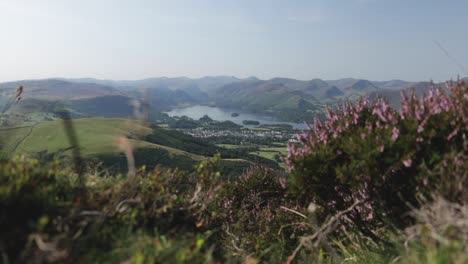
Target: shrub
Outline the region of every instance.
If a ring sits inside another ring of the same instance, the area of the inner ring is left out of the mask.
[[[332,215],[347,208],[357,200],[362,200],[366,202],[348,214],[354,225],[364,234],[377,241],[378,237],[372,231],[389,221],[399,226],[404,226],[410,223],[411,219],[404,216],[411,206],[419,207],[417,196],[421,195],[426,196],[435,189],[443,196],[453,201],[464,202],[468,188],[466,173],[467,160],[466,149],[466,132],[468,128],[468,86],[463,83],[454,84],[447,82],[448,94],[440,88],[436,90],[431,86],[429,94],[418,99],[413,91],[409,96],[402,92],[402,102],[400,111],[392,110],[384,99],[379,98],[372,102],[365,98],[360,100],[354,105],[346,103],[335,112],[328,109],[324,123],[317,119],[309,130],[298,136],[299,144],[290,144],[287,163],[291,172],[290,180],[295,194],[305,204],[313,202],[324,208],[324,215]],[[446,178],[458,176],[459,182]]]
[[[271,170],[260,167],[253,167],[247,171],[236,181],[225,185],[218,198],[213,208],[218,214],[217,221],[223,232],[223,243],[225,250],[234,256],[246,257],[251,254],[257,258],[269,263],[279,263],[287,257],[295,245],[298,237],[304,234],[306,230],[310,230],[309,226],[305,221],[302,208],[288,195],[286,178]]]
[[[405,229],[405,233],[406,237],[405,241],[406,249],[403,255],[404,263],[423,263],[427,262],[438,263],[465,263],[468,259],[468,205],[463,205],[449,202],[443,198],[439,197],[435,197],[432,202],[424,203],[421,208],[412,210],[411,214],[416,220],[416,224]]]
[[[32,234],[45,231],[47,225],[54,215],[67,214],[69,210],[79,198],[79,192],[77,177],[70,171],[62,168],[56,163],[50,163],[42,168],[37,160],[30,160],[23,157],[17,157],[11,162],[1,161],[0,167],[0,249],[7,251],[12,256],[18,257],[28,240],[29,235]]]

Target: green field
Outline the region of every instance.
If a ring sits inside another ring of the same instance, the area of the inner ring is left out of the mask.
[[[84,158],[103,162],[104,167],[111,169],[117,168],[118,171],[126,171],[125,155],[115,147],[115,139],[120,136],[128,137],[132,146],[136,166],[146,165],[151,168],[157,165],[188,170],[192,169],[198,163],[215,154],[209,154],[210,146],[182,133],[159,128],[154,129],[139,121],[116,118],[83,118],[81,119],[73,119],[72,125],[77,136],[81,153]],[[67,156],[71,154],[71,144],[65,131],[62,120],[40,122],[34,125],[0,130],[0,157],[8,158],[18,154],[34,155],[43,151],[51,154],[60,152]],[[220,168],[226,175],[239,174],[252,164],[244,159],[221,159]],[[244,146],[223,145],[227,148],[240,148]]]
[[[246,148],[251,146],[249,146],[237,145],[231,144],[216,144],[216,146],[228,149],[233,149]]]
[[[125,136],[129,138],[134,149],[147,148],[158,148],[166,150],[172,155],[179,156],[187,156],[195,160],[203,160],[202,156],[193,154],[177,149],[147,142],[141,139],[152,132],[153,130],[140,122],[134,120],[111,118],[84,118],[82,119],[74,119],[72,123],[78,138],[78,142],[83,156],[91,156],[103,154],[110,154],[118,152],[114,144],[115,138],[119,136]],[[30,127],[23,127],[0,131],[0,137],[4,143],[2,147],[2,152],[8,156],[19,154],[28,154],[46,151],[50,153],[69,148],[70,144],[66,134],[61,119],[56,121],[42,122]]]
[[[1,144],[0,151],[0,157],[7,156],[14,152],[16,148],[27,135],[32,131],[33,127],[31,126],[21,126],[23,127],[7,128],[0,129],[0,146]]]
[[[282,167],[284,168],[285,166],[283,162],[279,162],[277,161],[275,157],[277,156],[281,157],[285,157],[287,154],[287,148],[285,147],[261,147],[259,151],[251,152],[250,154],[259,156],[276,162]]]
[[[78,144],[80,145],[83,155],[89,155],[101,153],[107,153],[115,151],[113,142],[116,136],[128,136],[132,135],[136,137],[148,134],[152,130],[144,126],[133,121],[122,119],[87,118],[85,119],[76,119],[72,122],[78,138]],[[70,147],[70,143],[65,132],[62,121],[58,120],[57,121],[43,122],[36,124],[30,134],[18,145],[15,151],[16,154],[21,153],[32,153],[46,150],[49,152],[53,152]],[[137,140],[132,140],[135,145],[142,144]]]

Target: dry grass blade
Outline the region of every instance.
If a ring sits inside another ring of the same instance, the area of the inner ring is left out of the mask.
[[[279,207],[282,209],[288,211],[297,215],[305,219],[307,219],[307,215],[306,217],[305,215],[301,213],[286,207],[282,206]]]
[[[15,102],[19,102],[21,100],[21,96],[24,90],[23,86],[21,86],[17,88],[15,92],[10,99],[5,105],[1,113],[3,114],[9,110]]]
[[[412,240],[420,238],[422,236],[428,236],[439,243],[447,246],[451,240],[460,240],[464,245],[468,244],[468,205],[462,205],[450,202],[440,197],[436,197],[433,202],[425,205],[418,209],[414,209],[411,214],[417,220],[417,224],[405,230],[408,238],[405,244]]]
[[[59,117],[62,119],[62,123],[68,140],[71,147],[72,152],[72,156],[74,164],[74,169],[78,176],[81,191],[80,192],[80,196],[77,197],[77,202],[81,204],[82,203],[86,204],[87,199],[87,195],[84,176],[83,171],[83,161],[80,149],[78,138],[73,123],[72,119],[69,112],[65,109],[58,112]]]
[[[133,152],[133,148],[127,138],[123,136],[119,136],[114,139],[114,143],[117,148],[125,154],[127,162],[128,170],[128,179],[131,181],[135,180],[134,179],[136,174],[136,170],[134,157]]]
[[[340,212],[328,219],[328,221],[317,230],[313,235],[301,237],[299,244],[293,252],[293,254],[288,257],[285,264],[291,264],[299,252],[304,246],[309,245],[316,247],[327,234],[333,231],[341,217],[352,211],[355,207],[363,203],[363,200],[358,200],[352,205],[347,209]]]

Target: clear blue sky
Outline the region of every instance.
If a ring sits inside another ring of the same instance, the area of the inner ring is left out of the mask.
[[[351,77],[379,80],[395,79],[416,80],[443,80],[459,74],[468,76],[468,0],[439,1],[425,0],[329,0],[314,1],[274,0],[195,0],[191,1],[113,0],[0,0],[0,81],[35,78],[60,77],[90,77],[116,79],[136,79],[149,77],[174,76],[200,77],[207,75],[232,75],[240,77],[255,76],[266,79],[279,76],[303,79],[321,78],[328,79]],[[457,66],[433,41],[439,42],[462,66]]]

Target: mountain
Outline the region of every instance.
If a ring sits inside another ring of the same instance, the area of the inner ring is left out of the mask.
[[[354,100],[364,95],[369,95],[373,97],[380,95],[388,97],[390,101],[397,105],[399,101],[399,90],[414,86],[420,90],[425,90],[427,85],[423,83],[414,83],[401,80],[379,81],[371,81],[363,79],[347,78],[332,80],[313,79],[309,80],[299,80],[288,78],[275,78],[264,80],[253,77],[242,79],[231,76],[209,76],[200,78],[177,77],[173,78],[163,77],[138,80],[104,80],[89,78],[67,79],[63,78],[19,81],[0,84],[0,94],[7,95],[0,98],[4,103],[19,85],[24,86],[23,99],[57,100],[67,102],[66,105],[78,116],[127,117],[133,113],[133,108],[130,104],[130,100],[134,99],[139,100],[142,105],[150,106],[146,109],[151,113],[171,110],[176,107],[184,107],[198,104],[245,110],[249,112],[276,117],[285,121],[301,121],[321,112],[326,104],[333,104],[338,101],[345,100]]]
[[[150,106],[152,110],[157,111],[162,111],[169,110],[175,107],[180,107],[190,105],[199,104],[203,103],[208,100],[208,96],[197,87],[190,87],[183,89],[172,90],[164,86],[157,86],[140,91],[142,95],[140,99]]]
[[[414,83],[410,86],[404,89],[397,90],[393,89],[384,89],[374,92],[368,94],[370,99],[374,99],[379,96],[380,97],[384,97],[389,103],[391,107],[395,109],[399,109],[400,108],[401,100],[401,92],[403,91],[408,94],[412,92],[414,89],[416,96],[420,97],[428,92],[430,87],[430,82],[417,82],[419,83]]]
[[[344,92],[320,79],[315,79],[308,81],[303,81],[286,78],[274,78],[269,80],[249,79],[229,84],[213,90],[208,94],[218,106],[230,108],[240,109],[261,114],[274,116],[282,120],[300,122],[316,113],[322,111],[324,103],[334,101],[336,96],[341,96]]]
[[[89,82],[104,85],[111,86],[115,88],[126,90],[133,89],[145,89],[157,87],[165,87],[171,90],[185,90],[191,87],[197,87],[204,92],[234,82],[240,81],[241,79],[231,76],[207,76],[201,78],[195,79],[184,77],[173,77],[175,78],[163,77],[149,78],[138,80],[103,80],[91,78],[86,78],[68,79],[62,78],[62,80],[79,83],[87,83]]]
[[[383,89],[394,89],[398,90],[407,88],[416,83],[412,82],[409,82],[401,80],[392,80],[388,81],[373,81],[372,83],[376,86]]]
[[[296,108],[301,100],[304,101],[317,103],[317,99],[309,92],[305,91],[306,85],[300,88],[299,87],[300,81],[289,79],[284,79],[276,78],[268,81],[258,80],[247,80],[226,85],[216,89],[209,93],[209,96],[212,97],[218,106],[246,109],[246,110],[267,112],[275,109]]]
[[[367,80],[358,80],[350,86],[348,87],[343,88],[346,89],[350,89],[355,91],[364,92],[368,92],[377,90],[380,89],[371,82]]]
[[[317,106],[326,103],[331,103],[338,99],[352,95],[366,93],[379,90],[379,88],[367,80],[348,79],[333,81],[326,81],[319,79],[304,81],[286,78],[275,78],[268,80],[261,80],[255,79],[244,80],[223,86],[207,94],[214,99],[217,105],[221,105],[231,107],[242,107],[249,110],[263,109],[265,111],[274,110],[297,109],[300,102],[307,102],[311,105]],[[318,107],[312,107],[304,110],[313,110]]]
[[[72,112],[81,116],[96,117],[131,117],[134,110],[131,101],[136,99],[125,96],[117,95],[110,95],[108,96],[102,96],[91,98],[72,100],[68,101],[66,105],[68,107],[72,110]]]
[[[107,85],[119,90],[124,91],[132,96],[140,99],[149,105],[155,111],[159,111],[168,110],[174,107],[197,104],[206,104],[211,101],[207,93],[208,92],[227,84],[238,82],[240,79],[230,76],[209,76],[196,79],[181,77],[170,78],[166,77],[154,78],[150,78],[139,80],[122,80],[118,81],[112,80],[100,80],[91,78],[71,79],[63,79],[70,82],[81,83],[94,82],[101,85]]]
[[[326,80],[326,82],[330,85],[335,86],[340,89],[344,89],[344,88],[352,86],[352,84],[353,84],[358,81],[358,79],[350,78],[341,78],[343,79],[331,80]]]
[[[122,92],[112,87],[95,83],[78,83],[55,79],[47,79],[43,80],[29,80],[1,83],[0,84],[0,91],[8,92],[12,92],[20,86],[24,86],[22,97],[25,98],[60,99],[70,99],[89,98],[107,95],[121,95]]]
[[[337,87],[338,89],[348,91],[348,93],[353,92],[366,92],[378,90],[381,87],[379,87],[372,82],[367,80],[361,79],[348,78],[344,78],[344,79],[335,80],[331,80],[325,81],[330,85],[332,85]]]
[[[328,97],[338,97],[344,95],[344,92],[340,90],[340,89],[335,86],[331,86],[333,87],[328,88],[325,93],[325,96]]]
[[[370,81],[362,79],[348,78],[342,78],[344,79],[332,80],[325,81],[331,85],[335,85],[340,89],[347,89],[352,87],[359,88],[371,88],[370,90],[376,87],[379,89],[402,89],[407,88],[416,83],[412,82],[409,82],[401,80],[378,81]]]

